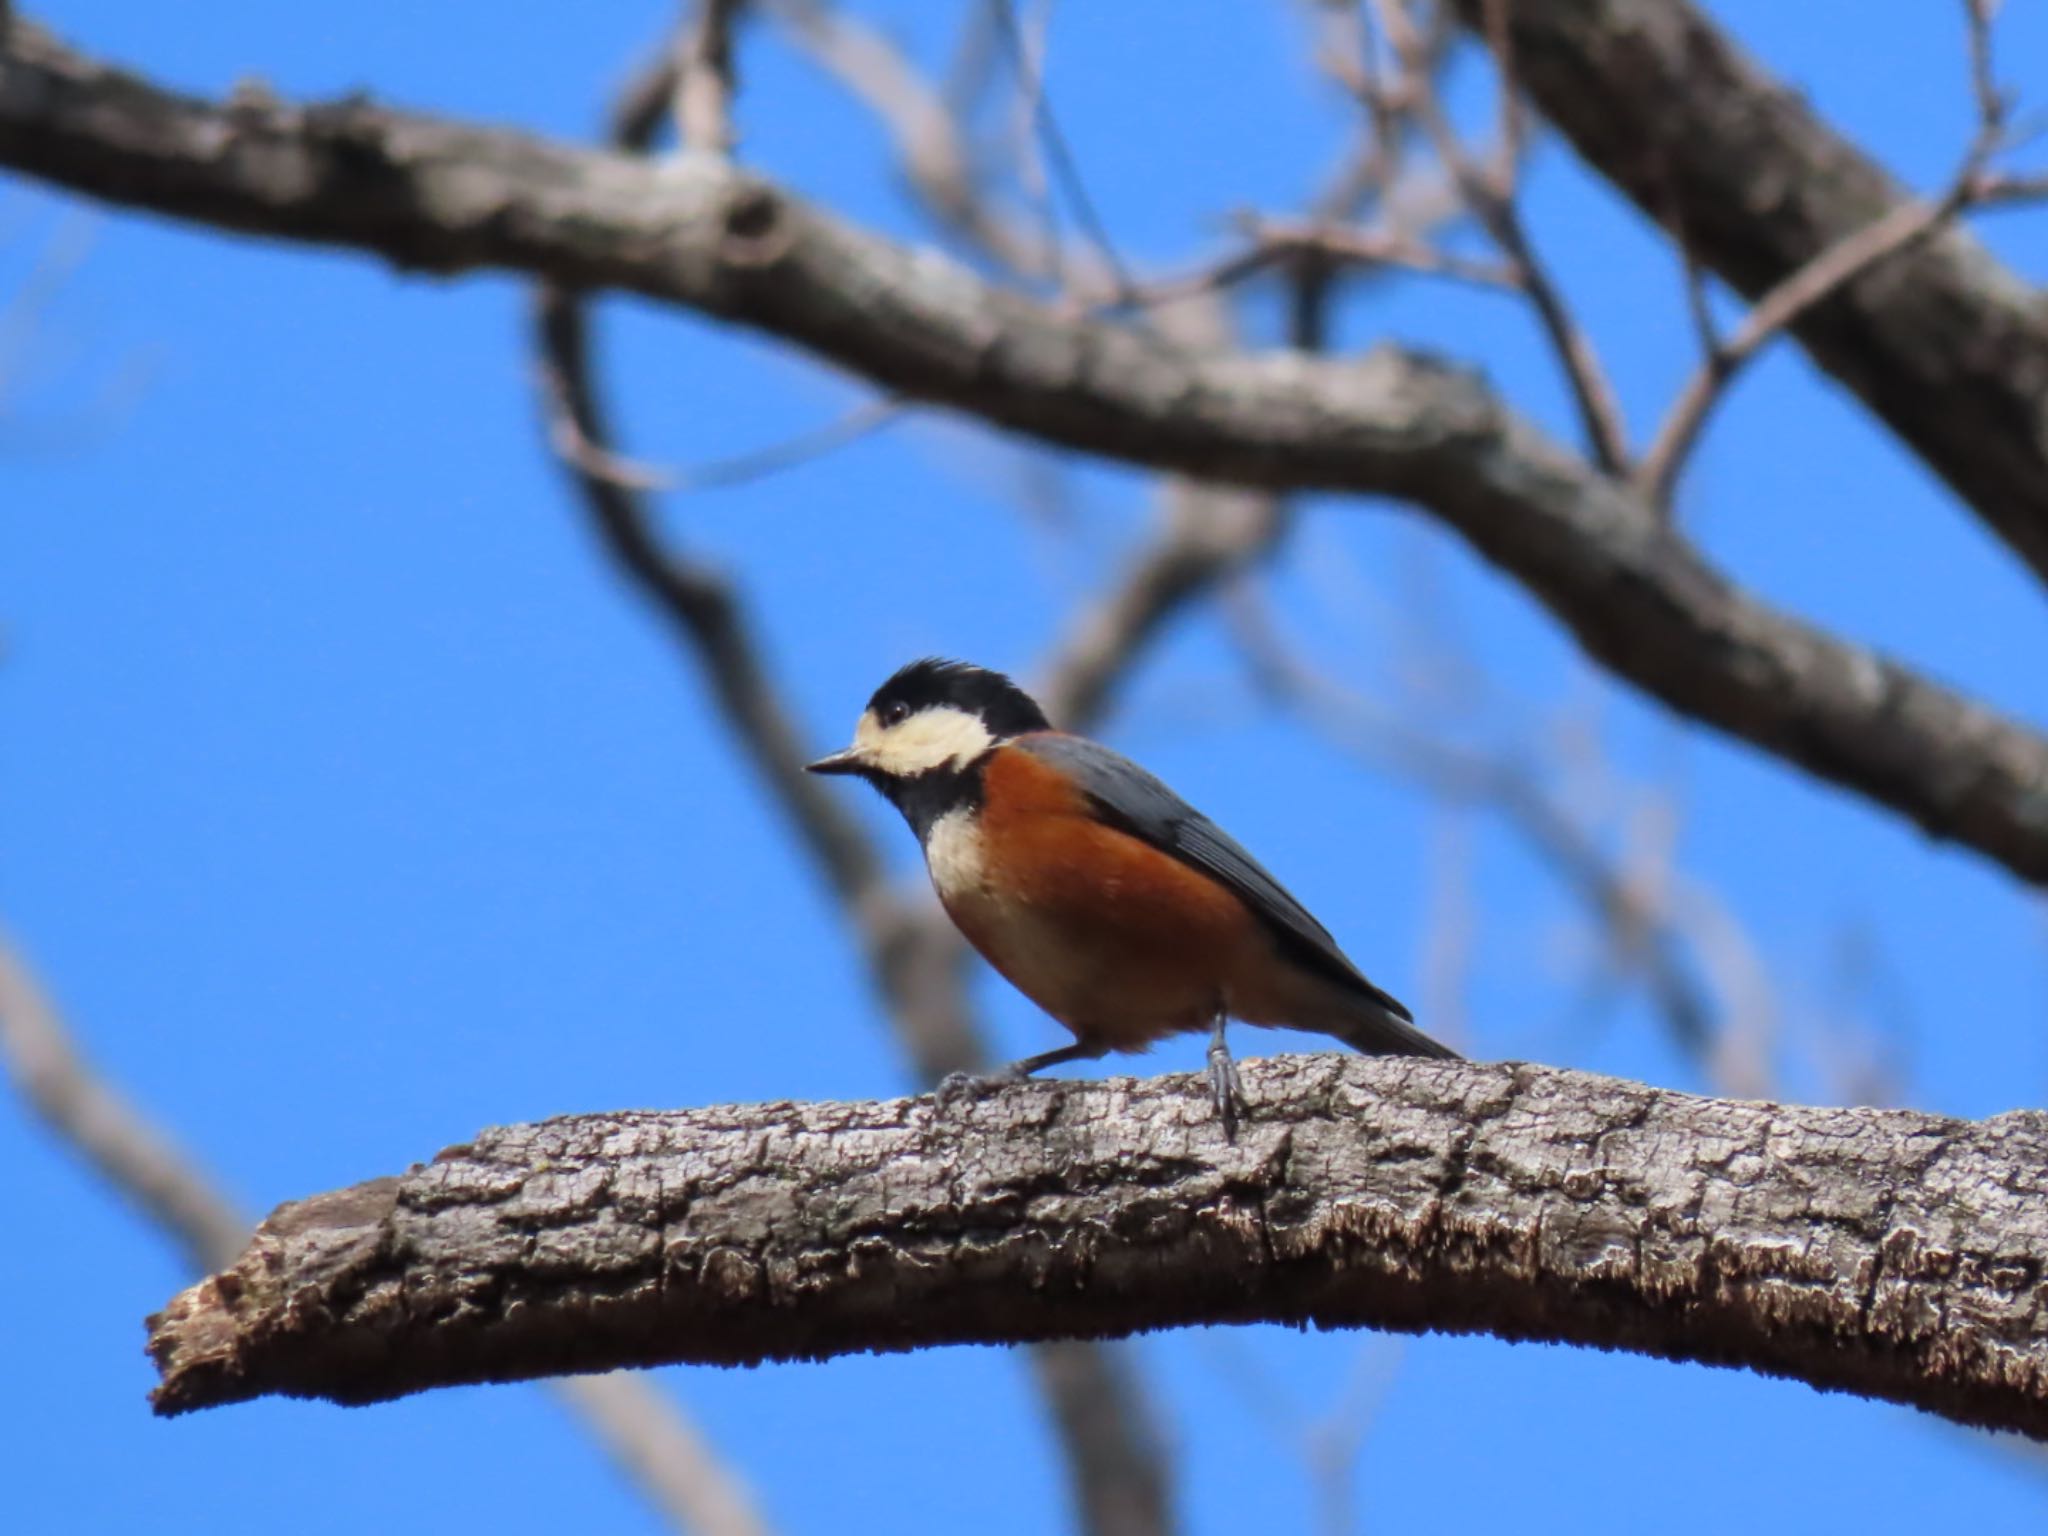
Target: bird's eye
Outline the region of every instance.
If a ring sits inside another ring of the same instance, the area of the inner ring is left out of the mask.
[[[885,728],[900,724],[909,717],[910,711],[908,704],[899,700],[886,706],[882,712],[881,722]]]

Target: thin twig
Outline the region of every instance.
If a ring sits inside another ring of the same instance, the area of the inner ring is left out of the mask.
[[[1733,336],[1712,345],[1671,406],[1632,476],[1639,495],[1668,518],[1676,483],[1710,415],[1742,368],[1772,340],[1882,263],[1940,232],[1971,208],[1990,200],[2012,198],[2013,183],[1990,174],[1989,162],[2005,144],[2007,104],[1993,76],[1990,0],[1964,0],[1971,88],[1977,111],[1977,125],[1958,167],[1940,197],[1928,202],[1903,204],[1827,248],[1777,283],[1757,301]]]
[[[1118,294],[1129,291],[1132,282],[1081,175],[1076,160],[1054,114],[1046,90],[1042,57],[1036,56],[1028,44],[1012,0],[996,0],[1000,36],[1008,46],[1035,128],[1078,220],[1112,278]]]
[[[1694,243],[1684,197],[1676,177],[1669,174],[1665,149],[1661,142],[1652,148],[1661,171],[1663,215],[1680,257],[1687,310],[1701,356],[1710,358],[1719,356],[1725,344],[1712,305],[1708,271]]]
[[[909,410],[909,402],[886,396],[861,402],[827,422],[758,449],[684,466],[657,466],[623,456],[586,437],[577,416],[563,396],[559,374],[544,371],[541,382],[550,443],[558,455],[587,476],[604,481],[619,489],[641,493],[689,493],[732,488],[770,477],[830,455],[898,421]]]
[[[1733,333],[1702,361],[1673,403],[1633,474],[1635,489],[1645,502],[1667,513],[1676,481],[1709,415],[1739,371],[1771,340],[1809,311],[1880,262],[1934,233],[1963,207],[1960,182],[1938,202],[1903,206],[1831,247],[1768,291]]]
[[[770,1529],[758,1512],[750,1489],[718,1457],[670,1395],[662,1391],[643,1372],[617,1371],[603,1374],[561,1377],[546,1385],[601,1442],[613,1461],[683,1536],[766,1536]]]
[[[1616,867],[1573,815],[1546,793],[1526,764],[1512,756],[1484,754],[1442,741],[1324,678],[1293,654],[1250,591],[1235,592],[1227,615],[1257,687],[1342,743],[1369,753],[1376,766],[1390,767],[1449,802],[1480,805],[1500,815],[1601,920],[1619,955],[1638,968],[1677,1045],[1711,1068],[1717,1009],[1697,983],[1685,955],[1685,934],[1643,900],[1641,888]]]
[[[1606,474],[1625,474],[1629,458],[1623,413],[1591,340],[1574,319],[1559,288],[1536,251],[1520,215],[1511,174],[1491,176],[1472,161],[1438,97],[1426,41],[1409,16],[1406,0],[1371,0],[1403,71],[1402,99],[1419,122],[1477,218],[1512,266],[1567,377],[1592,459]],[[1502,88],[1512,93],[1511,79]]]
[[[1277,551],[1290,525],[1288,502],[1277,496],[1168,475],[1158,480],[1159,530],[1101,599],[1076,608],[1042,671],[1041,697],[1052,719],[1071,731],[1086,731],[1106,713],[1114,689],[1133,669],[1143,651],[1177,616]],[[1212,296],[1176,306],[1154,317],[1155,327],[1177,344],[1198,349],[1217,349],[1233,341],[1233,319],[1226,305]],[[1320,284],[1303,296],[1310,329],[1319,332],[1328,289]]]
[[[1494,61],[1497,87],[1497,123],[1491,181],[1505,201],[1515,201],[1527,137],[1517,78],[1509,10],[1513,0],[1483,0],[1483,34]]]
[[[1198,295],[1226,290],[1276,267],[1308,256],[1337,267],[1392,268],[1446,278],[1485,288],[1519,290],[1518,274],[1511,268],[1463,257],[1392,231],[1248,215],[1239,221],[1249,239],[1243,247],[1187,273],[1143,281],[1123,296],[1125,305],[1135,308],[1152,308]]]
[[[735,142],[731,108],[736,91],[736,61],[732,29],[747,0],[697,0],[695,18],[683,33],[674,90],[677,133],[685,149],[724,158],[730,154]]]
[[[1008,213],[998,208],[977,179],[956,111],[882,32],[820,0],[759,0],[811,59],[877,116],[890,137],[907,181],[939,222],[1006,269],[1036,281],[1048,280],[1060,269]]]
[[[1084,606],[1069,622],[1050,662],[1045,666],[1039,695],[1051,718],[1067,729],[1085,731],[1105,714],[1114,686],[1130,671],[1134,657],[1177,614],[1276,547],[1286,524],[1282,499],[1262,493],[1235,491],[1174,479],[1164,483],[1165,510],[1160,535],[1134,558],[1125,574],[1098,603]]]

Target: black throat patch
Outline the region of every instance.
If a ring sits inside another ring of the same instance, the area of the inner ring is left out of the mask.
[[[963,767],[945,766],[908,776],[869,775],[869,781],[899,810],[923,846],[933,825],[942,817],[956,810],[977,811],[983,802],[984,772],[993,748]]]

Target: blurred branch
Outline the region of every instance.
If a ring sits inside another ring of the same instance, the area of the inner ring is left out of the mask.
[[[1605,852],[1522,759],[1506,754],[1489,754],[1441,740],[1318,674],[1290,651],[1262,609],[1246,594],[1231,606],[1231,619],[1256,683],[1267,694],[1343,745],[1367,752],[1376,766],[1389,767],[1445,801],[1482,807],[1499,815],[1561,882],[1598,916],[1617,956],[1639,971],[1675,1042],[1687,1055],[1712,1066],[1716,1011],[1687,964],[1688,936],[1669,912]],[[1717,1076],[1717,1086],[1736,1092],[1759,1092],[1756,1082],[1731,1083]]]
[[[994,197],[979,178],[957,114],[945,97],[880,30],[822,0],[760,0],[767,12],[785,27],[794,42],[877,118],[889,136],[907,182],[940,224],[1005,270],[1033,280],[1050,280],[1062,265]]]
[[[230,1266],[249,1240],[250,1226],[185,1153],[112,1088],[79,1054],[57,1012],[12,943],[0,934],[0,1055],[22,1095],[57,1137],[84,1156],[101,1178],[180,1248],[188,1268],[201,1275]],[[753,1511],[749,1491],[717,1458],[673,1402],[640,1378],[621,1375],[566,1379],[550,1383],[588,1432],[673,1528],[690,1536],[763,1536],[768,1529]]]
[[[0,162],[118,202],[448,270],[513,270],[575,287],[620,287],[764,330],[911,398],[938,401],[1048,442],[1194,476],[1276,490],[1338,490],[1403,497],[1432,512],[1552,610],[1601,664],[1667,703],[1996,859],[2027,880],[2048,882],[2048,740],[1894,662],[1771,609],[1734,587],[1624,488],[1548,440],[1477,379],[1391,347],[1361,359],[1188,352],[1152,336],[1041,306],[925,252],[899,248],[726,165],[695,163],[661,167],[382,109],[361,99],[314,109],[279,103],[214,104],[169,93],[79,57],[20,27],[0,65]]]
[[[178,1146],[108,1084],[79,1054],[55,1008],[10,940],[0,934],[0,1051],[21,1095],[56,1136],[83,1156],[96,1173],[178,1246],[187,1267],[200,1274],[226,1266],[244,1246],[249,1225]]]
[[[1159,524],[1157,533],[1130,561],[1119,580],[1099,600],[1079,604],[1054,646],[1037,693],[1050,718],[1066,729],[1085,733],[1104,717],[1113,691],[1172,619],[1277,551],[1292,521],[1282,497],[1167,475],[1158,483]],[[1190,349],[1221,348],[1232,341],[1232,315],[1214,295],[1194,298],[1152,316],[1153,328]],[[1298,307],[1311,333],[1295,338],[1305,351],[1317,348],[1327,286],[1318,284]]]
[[[1908,1112],[1702,1099],[1555,1068],[1316,1055],[1245,1063],[1254,1117],[1232,1144],[1207,1109],[1200,1077],[1021,1084],[941,1115],[927,1099],[575,1117],[492,1131],[407,1173],[282,1207],[232,1268],[177,1296],[153,1324],[158,1412],[173,1413],[285,1391],[362,1403],[436,1386],[619,1363],[729,1363],[1251,1321],[1462,1332],[1585,1344],[1750,1368],[2048,1439],[2048,1316],[2032,1299],[2048,1260],[2048,1116],[2020,1111],[1973,1123]]]
[[[1399,232],[1356,228],[1347,225],[1249,215],[1239,221],[1247,236],[1244,246],[1191,271],[1135,284],[1126,301],[1133,306],[1155,306],[1232,287],[1260,274],[1308,256],[1336,266],[1353,266],[1364,269],[1391,268],[1453,279],[1479,287],[1519,290],[1519,279],[1515,269],[1461,257]]]
[[[1687,0],[1525,0],[1506,8],[1518,82],[1579,153],[1652,217],[1675,230],[1693,256],[1754,302],[1857,235],[1909,215],[1920,203],[1881,167],[1819,117],[1806,96],[1771,75]],[[2048,314],[2033,283],[2005,268],[1963,229],[1951,223],[1797,313],[1788,327],[1818,364],[1847,386],[2040,576],[2048,579],[2048,415],[2039,410],[2039,381],[2048,375]],[[1491,0],[1454,0],[1460,18],[1483,37]],[[2001,196],[2027,194],[2038,177],[1993,176]],[[1758,208],[1759,188],[1771,191],[1767,208]]]
[[[1225,578],[1257,562],[1275,547],[1285,528],[1285,512],[1278,498],[1254,492],[1220,490],[1173,478],[1163,485],[1164,508],[1160,534],[1139,551],[1118,583],[1096,603],[1084,605],[1067,625],[1036,692],[1051,718],[1067,730],[1086,731],[1105,714],[1112,689],[1129,671],[1132,662],[1174,615],[1213,591]]]
[[[724,1466],[674,1400],[641,1374],[620,1371],[555,1378],[547,1384],[648,1500],[679,1531],[691,1536],[767,1536],[769,1529],[754,1506],[751,1491]]]
[[[1074,213],[1111,283],[1113,299],[1130,292],[1132,285],[1101,216],[1086,187],[1077,162],[1051,108],[1045,85],[1045,46],[1042,37],[1035,46],[1026,37],[1017,14],[1016,0],[988,0],[995,14],[997,39],[1006,47],[1024,97],[1027,120],[1053,167],[1056,181],[1063,186]],[[1063,248],[1055,230],[1053,237],[1056,256]]]

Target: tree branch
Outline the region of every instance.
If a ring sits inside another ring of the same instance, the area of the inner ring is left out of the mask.
[[[350,102],[331,106],[216,105],[164,92],[18,31],[0,66],[0,162],[91,194],[230,227],[373,251],[404,265],[454,271],[487,268],[643,293],[772,333],[908,397],[933,400],[1056,444],[1196,476],[1280,490],[1336,490],[1408,498],[1435,514],[1550,608],[1600,663],[1673,707],[1906,815],[1930,832],[1980,850],[2028,880],[2048,883],[2048,741],[1891,661],[1761,605],[1730,585],[1635,498],[1511,413],[1478,379],[1392,348],[1355,360],[1200,352],[1105,322],[1062,314],[990,284],[932,252],[901,248],[835,220],[758,179],[711,162],[661,167]]]
[[[360,1404],[440,1385],[673,1361],[722,1364],[1247,1321],[1489,1333],[1754,1368],[2048,1439],[2048,1115],[2022,1111],[1971,1124],[1921,1114],[1702,1099],[1561,1069],[1327,1056],[1277,1056],[1244,1068],[1254,1118],[1226,1142],[1195,1076],[1021,1085],[942,1114],[926,1099],[589,1115],[489,1131],[411,1171],[281,1208],[233,1267],[180,1294],[151,1325],[163,1414],[284,1392]]]
[[[1911,194],[1818,116],[1803,96],[1769,74],[1687,0],[1531,0],[1507,11],[1518,81],[1583,157],[1653,218],[1682,233],[1691,254],[1754,301],[1841,242],[1917,206]],[[2031,284],[2007,270],[1964,230],[1949,227],[1854,281],[1799,316],[1791,331],[1819,364],[1848,387],[2037,573],[2048,579],[2048,417],[2038,407],[2048,380],[2048,313]],[[1483,37],[1490,0],[1457,0],[1461,20]]]

